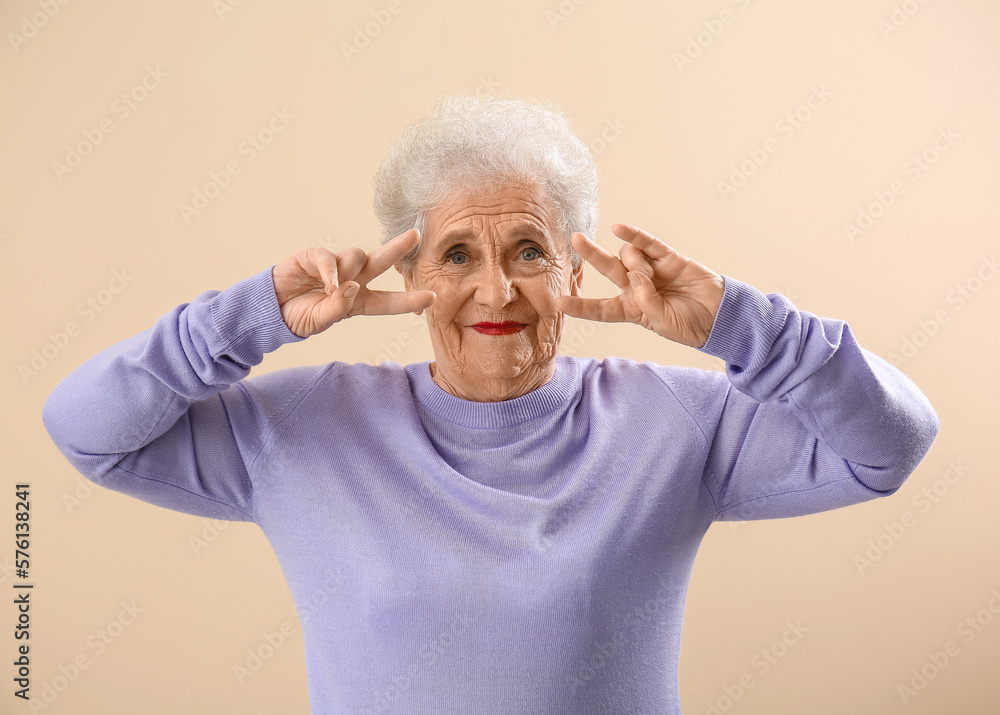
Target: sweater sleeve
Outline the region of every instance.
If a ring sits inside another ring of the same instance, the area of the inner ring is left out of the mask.
[[[717,508],[716,520],[737,520],[781,518],[832,509],[895,493],[924,457],[938,433],[939,419],[926,397],[901,371],[859,345],[846,322],[800,311],[782,294],[765,294],[744,283],[725,276],[725,293],[707,342],[699,350],[725,360],[729,384],[707,413],[719,416],[706,430],[711,443],[703,477]]]
[[[249,476],[253,461],[263,448],[268,428],[280,415],[282,404],[260,398],[260,391],[242,381],[265,354],[286,343],[302,341],[284,323],[274,294],[271,267],[222,291],[208,291],[162,315],[151,328],[107,348],[82,364],[58,384],[43,405],[42,419],[53,441],[74,467],[97,484],[170,509],[202,516],[241,521],[253,519],[252,486]]]

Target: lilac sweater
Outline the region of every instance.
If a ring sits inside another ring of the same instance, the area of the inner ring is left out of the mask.
[[[301,617],[312,711],[318,715],[349,713],[555,715],[680,713],[677,668],[686,590],[697,548],[712,521],[781,518],[832,509],[894,493],[920,462],[938,432],[938,417],[925,397],[900,371],[858,345],[847,323],[797,310],[786,298],[726,277],[724,298],[707,343],[699,350],[726,360],[726,373],[613,358],[601,360],[560,356],[551,382],[517,399],[485,404],[458,399],[432,382],[427,364],[330,364],[286,369],[245,379],[264,354],[298,338],[285,327],[277,305],[269,268],[222,291],[209,291],[163,315],[154,326],[95,355],[62,381],[44,404],[43,421],[59,449],[81,473],[100,485],[172,510],[258,524],[277,554]]]

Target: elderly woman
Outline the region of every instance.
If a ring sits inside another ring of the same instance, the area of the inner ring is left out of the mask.
[[[630,224],[612,226],[623,243],[618,257],[595,245],[597,182],[593,158],[562,115],[542,103],[454,96],[398,137],[377,176],[375,207],[389,240],[375,250],[309,248],[221,292],[209,291],[163,315],[151,328],[96,355],[63,380],[44,406],[44,421],[55,442],[77,469],[99,484],[184,513],[258,523],[280,560],[301,617],[313,713],[663,714],[680,712],[677,670],[686,589],[698,545],[713,521],[781,518],[832,509],[894,493],[924,456],[939,429],[936,414],[921,392],[900,372],[860,346],[846,323],[800,311],[787,299],[718,274]],[[285,369],[246,379],[265,354],[355,316],[425,312],[435,359],[413,364],[329,364]],[[726,361],[725,373],[628,360],[571,358],[557,354],[566,316],[631,323]],[[584,259],[616,285],[621,294],[601,299],[581,297]],[[394,265],[407,291],[369,290],[368,282]]]

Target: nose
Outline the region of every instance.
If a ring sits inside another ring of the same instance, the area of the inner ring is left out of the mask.
[[[480,272],[477,278],[478,283],[475,296],[477,302],[487,308],[498,311],[513,302],[517,296],[517,290],[513,282],[506,273],[501,265],[490,261]]]

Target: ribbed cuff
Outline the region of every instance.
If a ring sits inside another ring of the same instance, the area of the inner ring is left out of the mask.
[[[271,352],[285,344],[306,340],[291,331],[284,322],[276,298],[272,276],[273,265],[255,275],[234,284],[214,297],[211,302],[211,312],[213,321],[220,340],[218,345],[212,346],[212,357],[225,354],[243,365],[256,365],[261,362],[265,353]]]
[[[770,297],[749,285],[728,276],[723,276],[725,283],[724,295],[706,343],[698,350],[722,359],[736,373],[759,368],[767,361],[768,355],[787,318],[788,310],[780,296]]]

